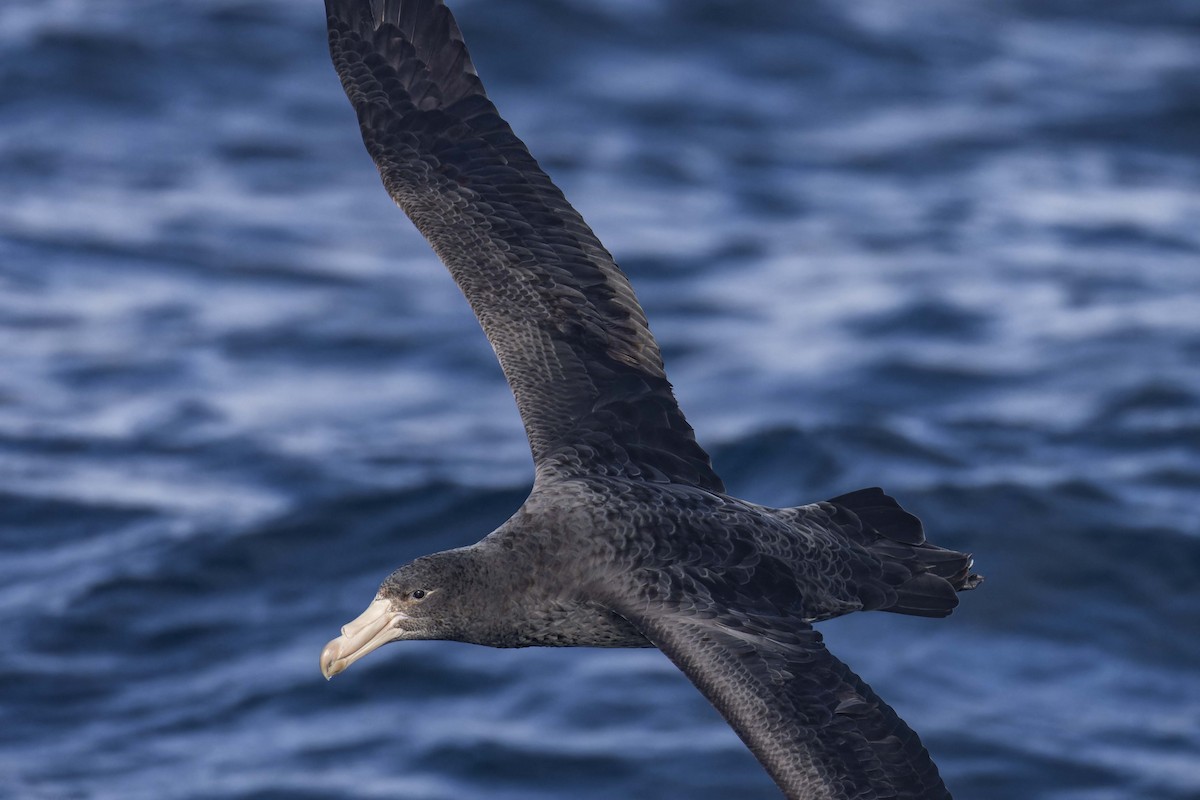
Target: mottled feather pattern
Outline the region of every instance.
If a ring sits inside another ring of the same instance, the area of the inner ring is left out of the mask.
[[[818,633],[798,622],[729,615],[720,609],[698,608],[692,611],[663,613],[651,606],[624,612],[680,668],[727,719],[790,799],[818,798],[822,800],[881,799],[932,800],[951,797],[918,737],[861,679],[826,650]]]
[[[387,190],[433,246],[472,306],[502,365],[526,427],[537,471],[533,494],[510,520],[474,546],[427,556],[397,570],[380,589],[383,602],[411,603],[413,588],[436,587],[419,624],[405,616],[405,638],[447,638],[499,647],[548,646],[660,647],[718,708],[791,800],[950,797],[916,734],[848,668],[828,653],[810,623],[855,611],[876,609],[943,617],[957,604],[956,591],[975,586],[968,556],[928,544],[919,520],[875,488],[792,509],[767,508],[728,496],[675,400],[656,344],[625,275],[489,102],[453,18],[439,0],[327,0],[331,55]],[[335,639],[332,661],[343,652]]]
[[[915,546],[887,539],[847,509],[830,501],[785,509],[774,509],[684,486],[664,486],[621,480],[581,484],[575,491],[590,494],[589,503],[601,517],[594,525],[607,529],[603,547],[615,541],[619,560],[648,569],[637,577],[643,590],[657,592],[655,599],[674,597],[685,603],[703,597],[749,612],[813,622],[860,610],[894,610],[931,616],[946,616],[957,604],[955,590],[972,588],[979,578],[967,575],[971,557],[923,542]],[[933,613],[893,608],[912,581],[925,577],[941,586]]]
[[[494,348],[515,395],[528,434],[539,475],[596,472],[625,475],[646,480],[684,482],[720,492],[723,488],[676,402],[655,341],[626,276],[488,100],[451,14],[439,1],[359,2],[327,0],[331,56],[360,123],[363,138],[389,193],[431,243],[470,302]]]
[[[772,509],[686,487],[651,485],[627,481],[591,481],[579,491],[602,518],[584,529],[606,528],[607,537],[590,537],[599,561],[607,558],[611,568],[606,583],[612,605],[676,663],[718,708],[790,798],[945,798],[950,797],[919,738],[864,682],[828,652],[808,622],[873,608],[885,609],[902,595],[897,586],[925,572],[917,561],[892,570],[889,552],[873,552],[870,545],[882,537],[850,509],[829,501],[790,509]],[[946,580],[929,574],[954,597],[954,590]],[[880,492],[880,502],[895,503]]]

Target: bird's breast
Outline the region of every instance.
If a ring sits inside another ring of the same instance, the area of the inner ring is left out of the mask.
[[[521,638],[521,646],[636,648],[653,646],[636,627],[617,614],[597,604],[591,603],[563,603],[550,604],[530,615],[526,620],[529,624]]]

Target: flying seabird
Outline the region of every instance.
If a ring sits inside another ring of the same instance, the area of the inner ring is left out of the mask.
[[[812,623],[855,611],[873,609],[933,617],[947,616],[957,604],[956,592],[976,586],[970,556],[926,543],[920,521],[879,489],[865,489],[797,508],[769,508],[729,496],[675,400],[657,345],[627,277],[489,101],[454,19],[440,0],[326,0],[331,56],[387,191],[431,244],[469,301],[499,359],[523,419],[536,469],[531,495],[513,516],[474,545],[419,558],[388,575],[372,603],[321,654],[321,670],[328,679],[383,644],[404,639],[446,639],[498,647],[551,646],[658,647],[682,670],[727,720],[789,798],[949,798],[949,794],[918,736],[865,683],[826,650]]]

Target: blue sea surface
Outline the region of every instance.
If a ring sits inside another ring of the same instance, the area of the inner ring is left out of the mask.
[[[973,552],[988,581],[944,621],[865,613],[822,625],[828,643],[918,730],[957,798],[1200,799],[1200,5],[1190,0],[907,0],[459,0],[452,4],[492,99],[629,273],[659,339],[681,404],[734,495],[789,506],[879,484],[922,518],[937,544]],[[0,6],[0,747],[0,798],[545,800],[774,798],[779,794],[750,754],[686,679],[657,650],[494,650],[437,641],[388,646],[327,684],[317,668],[320,648],[367,605],[384,576],[411,557],[480,539],[522,503],[533,475],[521,424],[492,352],[448,274],[382,189],[327,55],[319,0],[5,0]]]

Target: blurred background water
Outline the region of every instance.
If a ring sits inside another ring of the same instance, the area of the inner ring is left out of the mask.
[[[944,622],[865,614],[823,625],[829,643],[918,730],[959,798],[1200,798],[1200,102],[1200,6],[1188,0],[858,1],[678,0],[461,0],[453,4],[491,96],[630,274],[660,339],[681,403],[735,495],[788,506],[879,483],[922,516],[937,543],[974,552],[988,582]],[[775,798],[767,776],[684,678],[657,651],[496,651],[439,642],[388,647],[328,685],[318,673],[317,653],[403,560],[480,538],[522,502],[532,472],[511,396],[467,306],[431,252],[383,192],[327,57],[318,0],[5,0],[0,11],[0,617],[0,796],[16,798]]]

